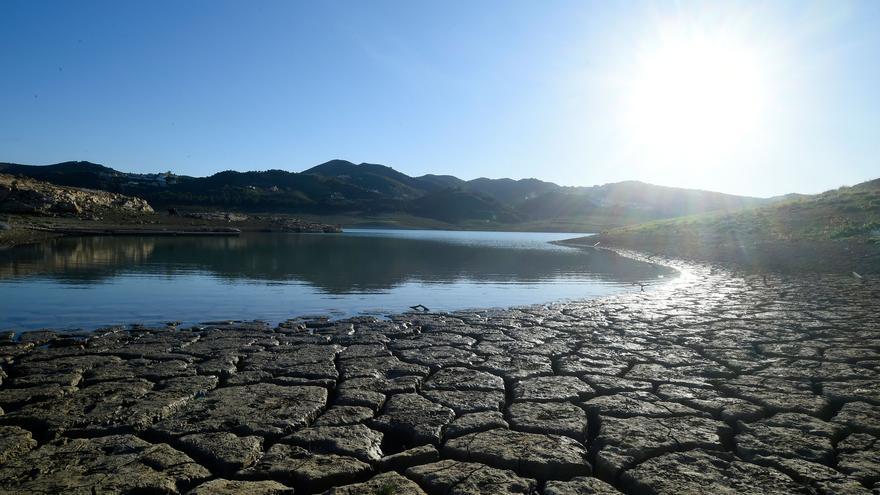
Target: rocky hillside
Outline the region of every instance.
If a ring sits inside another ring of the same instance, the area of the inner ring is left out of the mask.
[[[152,213],[153,209],[145,200],[116,193],[56,185],[23,177],[4,174],[0,174],[0,213],[72,216],[83,218],[99,218],[106,213]]]

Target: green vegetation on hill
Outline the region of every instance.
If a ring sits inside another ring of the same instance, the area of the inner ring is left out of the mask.
[[[591,246],[598,242],[603,247],[617,247],[674,257],[725,263],[752,271],[857,273],[859,277],[880,273],[880,179],[849,187],[844,187],[813,196],[802,196],[761,207],[728,213],[711,213],[649,222],[610,229],[597,236],[568,240],[566,244]]]
[[[333,160],[298,173],[276,170],[244,172],[226,171],[207,177],[191,177],[172,174],[131,174],[88,162],[68,162],[45,166],[0,163],[0,172],[21,175],[61,185],[98,189],[144,198],[156,208],[196,208],[348,217],[403,216],[447,224],[455,228],[474,228],[548,230],[594,230],[665,218],[719,210],[728,211],[764,204],[767,200],[702,191],[657,186],[633,181],[589,187],[566,187],[535,179],[478,179],[467,181],[451,176],[439,175],[410,176],[378,164],[356,164],[342,160]]]
[[[851,187],[844,187],[813,196],[804,196],[758,208],[748,209],[730,213],[712,213],[650,222],[642,224],[622,227],[606,232],[608,236],[652,235],[698,237],[706,239],[721,238],[757,238],[771,240],[824,240],[845,239],[880,240],[880,178]]]

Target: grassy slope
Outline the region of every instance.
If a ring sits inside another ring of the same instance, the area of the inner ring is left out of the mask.
[[[592,244],[598,241],[605,245],[641,250],[666,255],[712,261],[729,262],[756,270],[771,269],[785,271],[808,270],[880,273],[880,179],[854,186],[758,208],[723,214],[706,214],[651,222],[608,230],[596,238],[573,240],[571,244]]]
[[[754,241],[806,241],[851,239],[864,240],[880,237],[880,179],[855,186],[838,189],[814,196],[807,196],[763,207],[746,209],[730,213],[720,212],[644,222],[646,217],[634,212],[619,215],[600,211],[579,217],[514,223],[504,223],[474,220],[454,224],[406,214],[388,214],[364,216],[344,215],[296,215],[310,220],[352,227],[417,228],[425,229],[547,231],[554,232],[602,232],[605,239],[663,238],[683,239],[691,243],[711,243]]]
[[[614,229],[608,235],[620,236],[629,235],[682,235],[707,239],[742,238],[757,238],[771,240],[801,240],[870,239],[880,237],[880,179],[852,187],[845,187],[814,196],[810,196],[759,208],[745,210],[728,214],[706,214],[665,220]]]

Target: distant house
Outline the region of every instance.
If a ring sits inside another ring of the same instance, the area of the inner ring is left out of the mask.
[[[162,187],[167,187],[168,185],[177,183],[177,176],[170,171],[164,173],[150,174],[123,173],[119,175],[127,179],[126,185],[137,186]]]
[[[170,171],[158,174],[162,178],[165,185],[170,185],[175,184],[179,181],[176,175]]]

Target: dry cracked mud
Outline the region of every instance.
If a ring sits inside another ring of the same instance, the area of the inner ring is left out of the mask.
[[[214,322],[186,328],[109,328],[88,333],[34,332],[0,339],[0,493],[130,493],[537,494],[880,494],[880,284],[875,280],[829,275],[753,277],[717,268],[666,260],[683,271],[680,277],[646,290],[603,299],[505,310],[403,314],[380,320],[366,316],[337,321],[318,317],[292,319],[275,327],[259,322]]]

